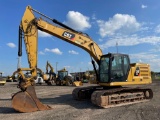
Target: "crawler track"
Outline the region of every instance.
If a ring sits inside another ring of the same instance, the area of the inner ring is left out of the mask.
[[[101,107],[106,108],[120,106],[131,104],[142,102],[150,101],[149,100],[153,98],[153,93],[151,89],[135,88],[129,88],[125,87],[115,88],[107,89],[107,90],[102,88],[104,87],[91,86],[90,87],[78,88],[74,89],[72,93],[74,99],[80,100],[91,99],[91,102],[96,105]]]
[[[76,88],[72,91],[72,95],[74,99],[79,100],[83,100],[90,99],[91,98],[91,94],[95,91],[98,90],[102,90],[103,88],[104,87],[96,86],[89,86],[87,87],[82,87]]]

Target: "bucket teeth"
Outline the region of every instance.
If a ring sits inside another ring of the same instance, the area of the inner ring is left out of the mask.
[[[12,100],[12,106],[16,111],[23,112],[32,112],[44,110],[50,110],[51,108],[50,106],[42,104],[38,98],[37,98],[34,87],[33,86],[29,86],[28,88],[27,86],[27,90],[23,92],[23,91],[18,92],[13,95]]]

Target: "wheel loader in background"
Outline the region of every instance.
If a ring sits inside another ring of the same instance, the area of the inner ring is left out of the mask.
[[[74,79],[70,76],[69,75],[67,70],[66,69],[66,68],[59,70],[58,73],[55,83],[57,84],[55,85],[61,85],[72,86],[70,85],[75,86],[81,86],[84,84],[80,81],[74,81]]]
[[[18,56],[22,56],[22,38],[24,38],[24,42],[26,46],[26,49],[28,58],[29,68],[19,68],[18,71],[21,77],[18,87],[22,91],[15,93],[12,97],[12,107],[16,110],[20,112],[31,112],[43,110],[48,110],[52,108],[48,106],[40,102],[40,101],[37,97],[34,86],[34,81],[37,75],[37,70],[38,34],[38,30],[48,33],[52,35],[76,46],[88,52],[91,57],[92,62],[96,75],[97,79],[97,86],[77,87],[73,90],[72,94],[74,99],[80,100],[91,99],[91,102],[96,105],[104,108],[113,107],[136,103],[141,102],[149,101],[153,96],[153,91],[149,88],[140,88],[131,87],[133,85],[141,85],[153,83],[152,82],[150,70],[150,65],[143,63],[134,63],[130,64],[130,60],[128,55],[126,54],[113,53],[103,54],[100,48],[91,38],[88,34],[81,32],[75,30],[67,26],[60,22],[45,15],[30,7],[32,6],[27,6],[21,21],[19,28],[19,43]],[[31,76],[27,79],[22,72],[23,70],[27,70],[31,71]],[[40,19],[35,17],[34,13],[41,15]],[[129,85],[130,87],[124,87]]]
[[[1,71],[0,73],[0,85],[5,85],[6,83],[6,79],[2,77],[4,76],[2,76],[3,74]]]

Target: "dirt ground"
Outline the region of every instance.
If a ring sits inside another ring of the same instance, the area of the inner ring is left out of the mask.
[[[148,102],[143,103],[139,103],[125,106],[103,109],[93,105],[90,101],[77,101],[73,99],[71,94],[72,90],[76,87],[68,86],[56,86],[38,85],[36,87],[36,91],[37,95],[41,102],[48,105],[52,107],[52,110],[34,112],[30,113],[20,113],[15,111],[11,106],[11,94],[16,92],[19,91],[15,82],[7,82],[4,86],[0,86],[0,119],[3,120],[57,120],[160,120],[160,79],[159,81],[155,81],[150,85],[146,85],[142,87],[148,87],[152,89],[154,94],[154,96],[152,100]],[[85,86],[87,85],[86,83]]]

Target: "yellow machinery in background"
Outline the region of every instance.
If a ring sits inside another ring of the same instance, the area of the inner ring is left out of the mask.
[[[56,79],[56,75],[54,71],[54,69],[51,64],[47,61],[46,68],[46,74],[50,76],[48,77],[47,82],[48,85],[53,85],[55,83]],[[50,69],[50,70],[49,71],[49,69]]]
[[[153,91],[149,88],[142,88],[126,87],[124,86],[141,85],[148,84],[152,83],[150,69],[150,65],[143,63],[136,63],[130,64],[130,60],[128,54],[113,53],[103,54],[102,51],[95,41],[93,41],[89,35],[85,33],[77,31],[67,26],[62,23],[43,14],[34,9],[29,6],[27,6],[26,10],[22,18],[19,28],[19,46],[18,55],[22,57],[22,38],[24,38],[24,42],[26,46],[26,49],[28,58],[29,68],[20,68],[17,70],[21,76],[20,81],[18,87],[22,90],[12,96],[12,105],[14,109],[20,112],[31,112],[43,110],[47,110],[51,109],[50,107],[41,103],[37,97],[34,86],[34,81],[37,76],[37,63],[38,41],[38,30],[48,33],[63,40],[76,46],[88,52],[91,57],[92,62],[96,75],[97,86],[77,87],[73,90],[72,94],[74,99],[81,100],[90,99],[92,103],[96,105],[104,108],[113,107],[136,103],[140,102],[144,102],[150,100],[153,96]],[[25,77],[23,73],[24,70],[28,70],[32,73],[30,77]],[[34,12],[42,16],[38,18],[35,17]],[[50,23],[53,22],[54,24]]]
[[[4,73],[0,72],[0,85],[5,85],[6,84],[6,80],[7,79],[3,78],[2,74]]]
[[[12,76],[7,76],[6,82],[13,82],[13,80]]]
[[[97,84],[97,79],[96,75],[92,74],[94,75],[90,75],[89,79],[89,83],[92,84]]]
[[[74,81],[74,80],[71,75],[70,77],[67,70],[66,69],[66,68],[63,69],[58,71],[58,74],[55,82],[57,86],[58,85],[64,85],[71,86],[69,85],[76,86],[81,86],[84,84],[80,81]]]

